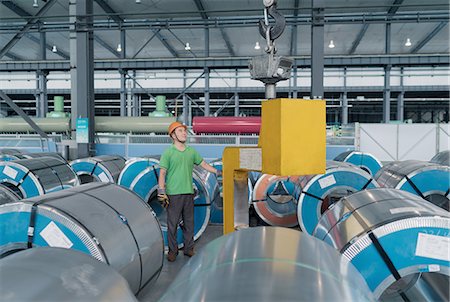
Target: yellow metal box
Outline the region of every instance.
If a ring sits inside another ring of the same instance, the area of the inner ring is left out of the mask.
[[[267,174],[282,175],[280,176],[295,175],[320,174],[325,173],[326,161],[326,105],[324,100],[285,99],[284,98],[262,101],[262,121],[259,141],[259,145],[262,149],[262,172]]]

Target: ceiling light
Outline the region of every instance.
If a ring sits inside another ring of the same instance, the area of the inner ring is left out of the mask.
[[[330,48],[335,48],[335,45],[333,40],[330,40],[330,42],[328,46]]]
[[[38,1],[36,0],[34,0],[33,5],[33,7],[37,8],[39,5],[38,6]]]
[[[116,50],[118,51],[116,52],[121,52],[122,50],[121,44],[119,43]]]
[[[412,44],[410,38],[407,38],[405,44],[403,44],[407,47],[410,47]]]
[[[255,50],[259,50],[261,48],[259,42],[256,42],[254,48]]]
[[[141,4],[141,0],[136,0],[136,2],[135,0],[136,4]]]
[[[191,50],[191,48],[189,43],[188,41],[185,45],[185,50],[187,51]]]
[[[53,45],[52,50],[52,52],[56,53],[57,52],[57,48],[56,45]]]

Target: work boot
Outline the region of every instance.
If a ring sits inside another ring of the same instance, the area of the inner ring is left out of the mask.
[[[177,254],[173,252],[169,251],[167,255],[167,260],[170,262],[174,262],[176,260]]]
[[[184,253],[185,256],[191,257],[195,255],[194,249],[193,248],[185,252]]]

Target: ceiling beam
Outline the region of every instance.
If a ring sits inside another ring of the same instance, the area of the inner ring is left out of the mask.
[[[396,13],[404,1],[405,0],[395,0],[391,7],[389,8],[388,13],[388,17],[390,17],[396,14]]]
[[[161,42],[169,51],[174,57],[179,57],[178,53],[177,52],[173,47],[167,40],[160,32],[158,29],[151,29],[151,30]]]
[[[18,15],[26,19],[31,17],[33,16],[16,4],[11,1],[2,1],[2,4]],[[40,39],[39,39],[35,37],[30,33],[25,33],[26,37],[30,39],[32,41],[38,44],[40,44]],[[57,53],[56,54],[67,60],[68,59],[70,58],[68,54],[60,50],[59,49]],[[52,45],[48,44],[45,45],[46,49],[47,49],[51,51],[52,49]],[[39,24],[42,22],[38,21],[37,23]]]
[[[118,58],[121,58],[121,54],[112,47],[105,41],[97,35],[94,35],[94,40],[110,52]]]
[[[449,23],[447,22],[441,22],[423,39],[411,50],[411,53],[416,53],[422,48],[435,36]]]
[[[95,0],[100,7],[108,14],[110,18],[116,22],[118,24],[119,24],[123,23],[123,19],[114,11],[108,3],[103,0]]]
[[[39,17],[46,13],[50,7],[58,0],[48,0],[42,8],[35,15],[28,19],[28,21],[26,25],[22,27],[19,31],[0,51],[0,58],[2,58],[22,37],[25,33],[39,21]]]
[[[124,20],[110,7],[108,3],[103,0],[95,0],[97,3],[109,16],[112,19],[120,26],[123,24]],[[153,33],[157,35],[156,36],[161,42],[169,51],[173,56],[178,57],[178,53],[176,51],[161,34],[158,29],[153,30],[152,28]],[[122,47],[124,47],[123,44]]]
[[[348,54],[353,55],[355,51],[359,45],[367,30],[369,26],[369,24],[365,23],[361,29],[353,43],[351,48]]]
[[[10,52],[9,52],[5,54],[5,56],[13,60],[18,61],[23,60],[25,59],[21,57],[14,54]]]
[[[235,52],[233,48],[229,37],[225,31],[223,27],[221,27],[219,28],[223,39],[226,45],[231,56],[236,56]],[[202,0],[193,0],[203,20],[208,20],[208,16],[206,13],[206,11],[202,2]]]

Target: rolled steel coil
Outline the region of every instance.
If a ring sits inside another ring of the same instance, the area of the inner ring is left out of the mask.
[[[20,198],[20,197],[12,190],[7,187],[0,184],[0,205],[3,204],[11,202],[15,202],[21,199]]]
[[[124,158],[118,155],[100,155],[100,156],[78,159],[71,162],[70,164],[73,169],[79,177],[82,184],[92,182],[108,182],[117,183],[120,173],[124,167],[126,162]]]
[[[332,204],[342,197],[361,190],[374,188],[378,187],[377,182],[373,180],[369,174],[353,165],[348,163],[333,161],[326,161],[326,174],[300,176],[293,196],[299,196],[297,208],[297,216],[300,227],[304,231],[311,234],[316,226],[322,213]]]
[[[7,161],[23,159],[28,159],[42,157],[53,157],[62,160],[66,162],[66,160],[59,153],[53,152],[28,153],[25,153],[19,150],[13,149],[6,149],[6,152],[0,154],[0,161]]]
[[[335,161],[346,162],[353,164],[359,167],[372,175],[372,176],[376,174],[382,166],[382,163],[376,158],[372,154],[363,152],[355,151],[348,151],[340,154],[334,159]]]
[[[160,301],[320,301],[375,301],[364,280],[352,265],[337,252],[326,244],[312,237],[295,230],[278,227],[256,227],[241,230],[218,238],[208,244],[184,266],[163,296]]]
[[[429,161],[432,163],[434,163],[447,166],[450,166],[450,150],[446,150],[438,153]]]
[[[321,218],[313,234],[317,238],[323,240],[341,252],[358,269],[377,298],[382,300],[399,298],[405,301],[429,301],[429,296],[434,301],[449,301],[448,287],[450,274],[450,214],[443,210],[429,203],[425,202],[419,197],[408,192],[393,189],[379,188],[359,192],[343,198],[329,209]],[[432,288],[425,288],[431,279]]]
[[[20,159],[20,158],[15,155],[18,154],[22,154],[22,151],[18,149],[5,148],[1,148],[3,149],[0,149],[0,161],[8,161]]]
[[[159,160],[154,157],[152,158],[134,159],[124,168],[119,179],[119,184],[133,191],[148,203],[154,211],[161,224],[164,236],[165,245],[167,246],[167,218],[165,209],[161,206],[156,197],[157,193],[158,181],[160,167],[154,162]],[[194,240],[198,239],[204,231],[209,221],[210,215],[210,206],[212,201],[219,193],[218,188],[217,179],[214,175],[199,167],[195,167],[193,174],[193,182],[195,191],[194,206]],[[181,228],[178,229],[177,239],[180,247],[182,247],[183,237]]]
[[[68,248],[78,250],[90,255],[102,262],[109,264],[121,274],[128,282],[132,291],[136,293],[159,276],[162,267],[164,249],[161,228],[150,207],[134,193],[120,186],[110,183],[91,183],[62,191],[13,203],[4,204],[0,206],[0,220],[2,224],[0,231],[0,244],[2,255],[8,254],[32,246],[47,246]]]
[[[298,225],[297,212],[297,203],[299,191],[295,189],[295,186],[298,181],[298,176],[279,176],[266,174],[262,174],[258,179],[253,189],[252,196],[253,204],[256,212],[261,219],[270,225],[276,226],[293,227]]]
[[[3,276],[2,281],[2,289],[0,296],[0,301],[77,301],[81,302],[90,301],[115,301],[119,302],[126,301],[137,301],[130,289],[125,279],[112,268],[81,252],[62,248],[35,248],[20,252],[0,260],[0,269]]]
[[[53,157],[38,157],[40,158],[25,159],[0,162],[0,183],[12,190],[22,198],[28,198],[73,187],[79,185],[79,181],[77,176],[67,162]]]
[[[201,117],[197,116],[193,118],[192,124],[194,133],[199,134],[207,133],[242,134],[258,134],[260,130],[261,124],[261,117]]]
[[[450,167],[422,161],[411,160],[399,161],[390,163],[386,165],[376,174],[375,178],[381,187],[400,189],[417,195],[444,209],[449,210],[450,176]]]

